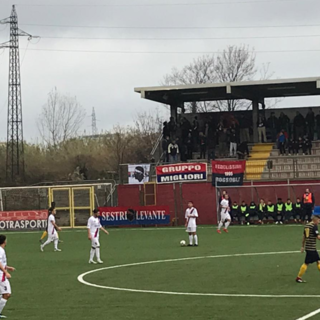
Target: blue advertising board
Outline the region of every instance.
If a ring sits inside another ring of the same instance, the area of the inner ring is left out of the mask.
[[[170,213],[169,206],[135,206],[133,207],[99,207],[101,225],[106,226],[126,226],[149,225],[170,225]]]

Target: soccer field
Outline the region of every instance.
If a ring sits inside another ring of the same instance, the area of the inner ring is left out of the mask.
[[[64,231],[60,233],[64,243],[60,245],[62,252],[53,252],[53,245],[48,245],[43,254],[39,249],[39,241],[40,233],[7,233],[8,239],[7,252],[8,264],[17,268],[11,280],[13,294],[3,313],[11,319],[47,320],[52,319],[108,319],[113,320],[136,319],[142,320],[211,319],[227,320],[242,319],[255,319],[264,320],[271,319],[296,320],[320,308],[320,275],[315,265],[310,266],[305,276],[306,284],[296,284],[295,278],[300,267],[304,260],[304,254],[298,253],[301,244],[302,226],[269,226],[249,227],[230,227],[229,234],[217,234],[213,228],[205,227],[198,229],[199,247],[180,247],[179,242],[183,239],[187,240],[187,235],[184,229],[111,229],[109,236],[100,234],[103,265],[88,265],[90,245],[85,230]],[[88,286],[78,281],[78,276],[91,270],[103,269],[84,276],[83,281],[102,287]],[[122,291],[103,287],[132,289],[132,291]],[[111,268],[107,267],[134,264],[133,265]],[[319,314],[311,319],[318,319]]]

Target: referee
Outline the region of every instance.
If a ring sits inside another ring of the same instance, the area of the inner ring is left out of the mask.
[[[319,236],[318,226],[320,219],[320,215],[313,215],[311,222],[305,225],[304,230],[302,244],[301,252],[306,251],[306,255],[304,264],[301,267],[298,275],[295,282],[301,283],[306,282],[301,279],[307,269],[309,264],[316,262],[320,272],[320,258],[317,250],[316,245],[317,240],[320,240],[320,234]]]

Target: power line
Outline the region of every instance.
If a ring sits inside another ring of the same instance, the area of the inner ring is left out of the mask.
[[[208,37],[186,38],[149,38],[151,37],[144,38],[138,37],[140,38],[135,38],[101,37],[94,37],[96,38],[88,37],[66,37],[52,36],[48,36],[40,37],[43,39],[57,39],[80,40],[131,40],[146,41],[144,40],[151,41],[168,41],[172,40],[176,41],[181,40],[193,40],[191,41],[200,40],[229,40],[234,39],[232,40],[243,39],[268,39],[291,38],[309,38],[320,37],[320,34],[316,35],[295,35],[273,36],[263,36],[241,37]]]
[[[99,50],[83,50],[61,49],[43,49],[39,48],[41,49],[27,49],[30,51],[59,52],[88,53],[95,53],[118,54],[218,54],[223,53],[220,51],[196,51],[192,52],[182,51],[121,51]],[[263,51],[253,51],[253,53],[299,53],[316,52],[320,52],[320,48],[319,50],[315,49],[311,49],[309,50],[285,50]]]
[[[246,0],[244,1],[231,1],[205,2],[179,3],[160,3],[152,4],[144,3],[139,3],[133,4],[135,3],[113,4],[27,4],[21,3],[16,5],[20,6],[37,7],[92,7],[90,8],[99,7],[153,7],[176,6],[206,6],[217,5],[250,4],[273,3],[281,3],[300,2],[300,0],[262,0],[258,1],[250,0]],[[316,0],[308,0],[311,1],[318,1]]]
[[[197,29],[245,29],[276,28],[280,28],[313,27],[319,27],[320,24],[300,25],[281,25],[259,26],[228,26],[224,27],[220,26],[193,26],[195,27],[181,26],[170,27],[160,26],[101,26],[69,25],[65,25],[43,24],[34,24],[26,23],[21,25],[27,26],[46,27],[69,28],[77,28],[100,29],[169,29],[167,30],[176,29],[186,29],[190,30]]]

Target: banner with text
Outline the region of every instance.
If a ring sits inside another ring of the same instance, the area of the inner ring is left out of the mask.
[[[100,221],[103,226],[118,226],[151,225],[166,225],[170,224],[170,215],[169,206],[135,206],[130,208],[126,207],[99,207],[100,215]]]
[[[131,184],[143,184],[149,182],[150,164],[129,164],[128,167],[128,183]]]
[[[35,210],[37,211],[31,210],[33,211],[0,211],[0,230],[19,230],[46,229],[47,225],[47,221],[48,211],[46,210]]]
[[[246,165],[246,161],[217,161],[215,159],[212,163],[212,182],[213,186],[230,186],[243,185],[243,178],[245,170]]]
[[[156,169],[157,179],[157,183],[165,183],[182,182],[207,181],[207,163],[184,163],[182,164],[176,164],[157,166]]]

